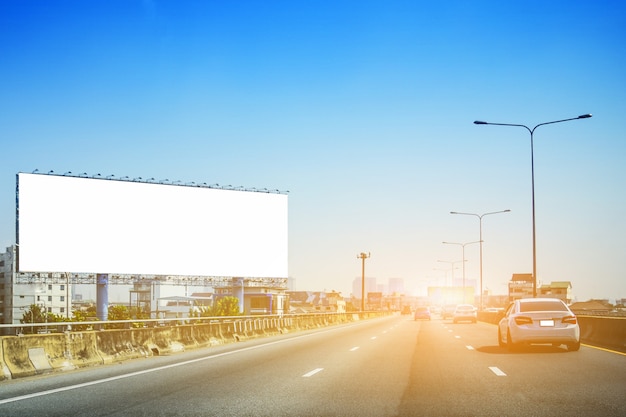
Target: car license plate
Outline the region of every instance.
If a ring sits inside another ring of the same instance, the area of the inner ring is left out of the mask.
[[[540,326],[543,327],[554,327],[554,320],[540,320]]]

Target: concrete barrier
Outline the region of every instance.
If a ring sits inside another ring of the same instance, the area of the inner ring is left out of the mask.
[[[5,379],[9,379],[11,376],[11,374],[9,370],[4,361],[4,350],[2,341],[0,339],[0,381]]]
[[[626,318],[622,317],[611,317],[589,316],[579,315],[577,316],[581,332],[581,342],[624,352],[626,352]]]
[[[356,313],[354,314],[316,314],[292,316],[271,316],[197,320],[190,323],[181,320],[171,321],[169,325],[160,325],[155,321],[153,327],[139,327],[135,328],[131,325],[118,325],[125,328],[103,330],[92,330],[0,337],[0,380],[34,375],[40,373],[123,361],[137,358],[176,352],[227,343],[232,343],[252,338],[264,337],[299,330],[307,330],[375,317],[381,317],[382,313]],[[95,326],[102,329],[102,324]]]

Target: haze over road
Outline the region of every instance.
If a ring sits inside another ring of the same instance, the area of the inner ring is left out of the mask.
[[[448,320],[414,321],[409,315],[384,318],[176,354],[59,374],[0,382],[0,415],[15,416],[55,415],[106,416],[149,416],[172,415],[203,416],[454,416],[564,416],[626,416],[626,356],[585,346],[578,352],[567,352],[564,347],[536,346],[513,353],[497,346],[496,327],[489,324],[453,324]]]

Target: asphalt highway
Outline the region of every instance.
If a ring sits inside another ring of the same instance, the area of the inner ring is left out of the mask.
[[[497,346],[496,326],[484,323],[453,323],[447,320],[415,321],[411,316],[397,316],[237,343],[91,368],[0,382],[0,416],[378,416],[626,416],[626,355],[585,346],[577,352],[568,352],[565,347],[533,346],[513,353]]]

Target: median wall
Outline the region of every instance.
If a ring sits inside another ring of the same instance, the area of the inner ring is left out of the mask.
[[[0,337],[0,380],[28,376],[58,370],[65,370],[162,354],[274,335],[294,331],[314,329],[368,318],[379,317],[386,313],[359,313],[357,314],[315,314],[291,316],[271,316],[218,319],[208,319],[191,323],[181,320],[166,322],[147,322],[136,328],[132,328],[137,323],[127,322],[118,325],[127,328],[117,329],[78,331],[66,331],[62,333],[34,334]]]
[[[622,317],[609,317],[591,316],[577,315],[581,331],[581,342],[626,352],[626,318]]]

